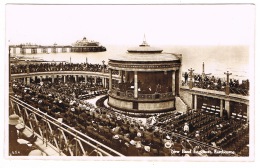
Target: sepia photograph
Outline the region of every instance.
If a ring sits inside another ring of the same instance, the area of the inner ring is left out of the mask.
[[[6,59],[8,63],[5,71],[9,89],[5,95],[7,107],[4,115],[5,121],[5,149],[4,154],[7,159],[32,159],[101,160],[124,160],[201,161],[253,161],[255,157],[254,102],[255,87],[254,57],[255,23],[255,4],[120,4],[5,4],[6,32]]]

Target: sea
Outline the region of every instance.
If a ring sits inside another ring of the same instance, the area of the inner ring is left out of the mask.
[[[228,71],[233,74],[229,77],[232,79],[238,79],[239,81],[253,78],[254,74],[253,70],[254,64],[254,57],[250,55],[250,50],[248,46],[155,46],[164,50],[162,51],[166,53],[171,53],[182,54],[182,72],[187,72],[190,68],[194,69],[194,73],[201,74],[203,69],[202,66],[204,61],[204,69],[206,74],[212,75],[225,79],[226,75],[223,73]],[[120,57],[126,53],[128,48],[135,47],[137,46],[112,45],[106,45],[107,51],[103,52],[72,53],[59,53],[39,54],[23,55],[24,58],[29,59],[40,59],[44,61],[63,61],[75,63],[82,63],[86,62],[94,64],[101,64],[104,60],[106,65],[110,58],[116,58]]]

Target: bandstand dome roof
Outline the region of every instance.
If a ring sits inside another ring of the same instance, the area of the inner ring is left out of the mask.
[[[144,39],[143,43],[137,47],[129,48],[127,51],[130,53],[161,53],[163,50],[159,48],[154,47],[150,47],[150,45],[148,45],[148,44],[145,39]]]
[[[164,53],[162,52],[163,50],[159,48],[154,47],[150,47],[146,41],[144,36],[144,38],[143,43],[138,47],[134,47],[127,50],[128,52],[119,55],[115,58],[108,59],[111,61],[120,62],[130,62],[141,63],[143,64],[147,62],[151,63],[162,62],[178,62],[180,61],[179,54],[169,53]]]
[[[143,46],[141,45],[138,47],[129,48],[127,51],[130,53],[161,53],[163,50],[159,48],[147,46]]]
[[[110,58],[109,60],[113,61],[126,62],[160,62],[178,62],[180,59],[177,54],[167,53],[155,53],[151,54],[145,53],[125,53],[120,55],[115,58]]]

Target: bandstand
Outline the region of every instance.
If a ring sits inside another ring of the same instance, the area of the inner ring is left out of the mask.
[[[175,109],[175,96],[179,94],[181,74],[181,55],[169,53],[163,53],[161,49],[149,46],[145,39],[142,44],[137,47],[128,49],[126,53],[116,58],[111,58],[108,63],[109,67],[109,94],[108,105],[114,108],[125,111],[141,113],[154,113],[170,111]],[[119,82],[112,82],[113,71],[119,71]]]

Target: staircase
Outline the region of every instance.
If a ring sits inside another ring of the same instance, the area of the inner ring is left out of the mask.
[[[176,97],[176,104],[175,102],[176,107],[176,111],[184,113],[186,113],[190,108],[187,103],[183,100],[184,99],[180,97]]]

